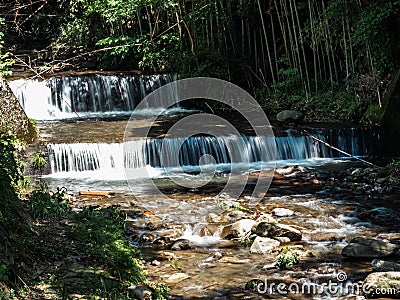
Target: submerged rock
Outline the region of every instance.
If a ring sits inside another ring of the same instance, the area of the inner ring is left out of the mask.
[[[364,281],[363,286],[363,292],[368,298],[373,297],[380,297],[384,296],[386,298],[400,298],[400,272],[375,272],[368,275]]]
[[[370,238],[357,237],[351,240],[349,244],[342,249],[342,255],[346,257],[359,258],[375,258],[384,257],[394,253],[398,249],[400,248],[400,245],[399,245],[384,241]]]
[[[166,280],[167,283],[177,283],[182,281],[190,277],[185,273],[176,273],[174,274],[173,274],[168,278]]]
[[[375,271],[381,272],[394,271],[400,271],[400,264],[398,263],[376,259],[375,258],[372,262],[372,270]]]
[[[280,242],[276,240],[264,237],[262,237],[258,236],[253,242],[251,247],[250,248],[250,253],[263,254],[271,253],[273,250],[280,246]]]

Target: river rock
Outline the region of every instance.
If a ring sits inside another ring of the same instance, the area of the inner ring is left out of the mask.
[[[271,214],[266,214],[262,213],[256,220],[256,222],[257,224],[263,222],[278,223],[276,219],[275,220]]]
[[[381,184],[387,181],[387,177],[382,177],[384,178],[380,178],[376,179],[376,183]]]
[[[400,271],[400,264],[398,263],[376,259],[375,258],[372,262],[372,270],[378,272],[396,271]]]
[[[172,252],[164,251],[160,253],[160,257],[165,260],[174,260],[178,257]]]
[[[250,248],[250,253],[263,254],[271,253],[273,250],[280,246],[280,242],[276,240],[264,237],[257,236],[259,237],[256,237],[252,244]]]
[[[152,290],[145,286],[139,285],[137,286],[132,286],[128,287],[128,289],[129,295],[135,299],[142,300],[151,300],[152,298]]]
[[[199,234],[201,236],[213,236],[218,229],[218,226],[215,224],[207,224],[200,229]]]
[[[283,167],[275,169],[276,170],[274,171],[280,175],[286,176],[290,174],[291,174],[296,171],[296,166],[285,166],[287,167]]]
[[[351,240],[349,244],[342,249],[342,255],[346,257],[359,258],[375,258],[384,257],[389,255],[395,252],[400,246],[395,244],[376,239],[360,237],[357,237]]]
[[[194,244],[190,241],[186,239],[178,239],[172,244],[171,249],[172,250],[176,251],[183,250],[189,250],[195,248]]]
[[[153,243],[154,244],[162,245],[166,246],[164,245],[169,245],[171,243],[171,239],[168,237],[160,237],[156,239],[155,239]]]
[[[267,222],[260,222],[256,227],[254,231],[258,236],[265,237],[275,238],[276,237],[286,237],[290,239],[292,241],[300,241],[302,237],[302,235],[300,231],[287,225],[283,224]]]
[[[281,122],[291,122],[300,123],[302,120],[304,116],[302,113],[294,110],[283,110],[276,115],[276,119]]]
[[[227,225],[222,228],[221,237],[224,238],[232,238],[243,237],[252,230],[252,228],[256,223],[256,221],[249,219],[243,219],[231,224]]]
[[[363,285],[363,289],[364,295],[370,298],[374,297],[374,298],[378,297],[391,298],[400,298],[400,272],[375,272],[368,275],[364,281]]]
[[[400,213],[397,211],[393,209],[384,207],[378,207],[371,210],[370,211],[371,218],[373,223],[382,226],[399,226],[400,224]]]
[[[293,215],[295,213],[292,210],[284,208],[276,208],[272,210],[273,215],[280,217],[288,217]]]
[[[302,233],[298,230],[290,226],[283,224],[277,224],[281,231],[281,233],[274,237],[285,237],[289,238],[292,242],[295,241],[300,241],[302,238]]]
[[[239,206],[239,202],[235,201],[237,200],[226,193],[224,192],[215,197],[216,200],[219,207],[223,209],[228,209],[233,208]]]
[[[291,240],[287,237],[274,237],[274,241],[275,240],[279,241],[281,245],[283,244],[287,244],[291,242]]]
[[[168,278],[166,280],[167,283],[177,283],[182,281],[190,277],[185,273],[176,273],[174,274],[173,274]]]
[[[222,217],[214,213],[209,213],[207,217],[207,222],[212,223],[217,223],[222,221]]]

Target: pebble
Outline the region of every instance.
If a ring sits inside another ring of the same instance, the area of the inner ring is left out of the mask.
[[[168,260],[173,260],[177,258],[177,257],[173,252],[163,251],[160,255],[161,258]]]
[[[161,264],[160,261],[156,260],[154,260],[150,263],[154,266],[159,266]]]

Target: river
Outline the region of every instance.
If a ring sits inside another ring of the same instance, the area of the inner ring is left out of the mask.
[[[274,127],[275,136],[251,136],[243,125],[236,125],[242,134],[238,136],[195,135],[188,137],[167,136],[171,125],[196,112],[175,106],[159,116],[154,124],[148,116],[159,112],[156,106],[142,112],[128,127],[138,133],[131,140],[126,138],[129,115],[138,101],[156,88],[178,78],[171,76],[103,76],[55,78],[45,81],[15,81],[11,86],[30,117],[36,118],[49,159],[49,165],[43,177],[53,189],[64,185],[74,197],[74,207],[78,209],[87,205],[111,206],[116,204],[128,212],[127,227],[132,246],[141,248],[150,278],[170,286],[170,299],[262,299],[266,297],[282,299],[304,299],[304,294],[264,294],[260,291],[246,289],[246,284],[253,279],[279,284],[307,284],[311,282],[323,288],[307,296],[313,299],[355,299],[355,293],[344,293],[338,296],[323,287],[330,279],[338,283],[338,274],[347,274],[346,282],[361,283],[371,268],[370,261],[356,261],[344,259],[341,254],[342,249],[356,236],[372,237],[391,240],[399,235],[398,229],[385,227],[359,217],[358,211],[371,209],[370,196],[354,192],[353,186],[347,190],[340,184],[335,185],[334,174],[349,173],[350,178],[356,170],[367,168],[361,162],[348,158],[304,134],[303,130],[354,156],[361,157],[371,154],[378,137],[372,128],[335,128],[331,126],[307,126],[292,128]],[[224,228],[240,220],[256,220],[266,215],[301,232],[301,240],[281,242],[281,246],[264,254],[251,253],[247,240],[224,236]],[[298,246],[301,262],[286,271],[271,267],[283,246]],[[268,192],[258,201],[252,203],[254,189],[259,181],[271,182]],[[79,191],[115,191],[113,196],[78,196]],[[223,190],[229,181],[232,186],[241,186],[240,192],[236,198]],[[180,250],[171,250],[171,243],[183,240],[188,246]],[[287,214],[280,216],[273,211],[277,208],[288,209]],[[141,136],[141,128],[152,127],[151,133]],[[196,127],[202,126],[207,133],[207,124],[198,123]],[[232,115],[224,118],[232,121]]]

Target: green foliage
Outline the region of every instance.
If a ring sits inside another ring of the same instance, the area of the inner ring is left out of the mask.
[[[43,151],[38,151],[34,153],[32,159],[31,158],[31,163],[33,168],[40,171],[41,172],[44,167],[45,167],[47,163],[45,157],[46,157],[46,153]]]
[[[137,259],[141,253],[130,245],[125,235],[123,230],[125,222],[125,215],[118,210],[112,208],[102,209],[96,209],[91,207],[85,209],[74,216],[75,223],[69,231],[68,234],[85,248],[89,255],[96,261],[99,266],[106,266],[113,276],[120,279],[123,283],[129,285],[134,284],[145,279]]]
[[[61,26],[59,33],[53,42],[51,46],[55,56],[58,56],[68,52],[74,52],[78,51],[87,50],[92,44],[92,39],[93,33],[91,30],[90,25],[88,20],[84,18],[73,18],[71,21]]]
[[[400,160],[394,160],[384,168],[384,174],[390,174],[389,177],[389,183],[396,186],[400,185]]]
[[[295,264],[296,264],[300,261],[299,256],[295,247],[283,247],[279,255],[277,257],[275,261],[275,266],[280,269],[290,268],[291,267]]]
[[[128,36],[120,36],[118,37],[108,37],[104,39],[99,40],[96,45],[101,47],[101,52],[99,53],[100,63],[102,67],[108,69],[117,68],[126,69],[123,66],[125,61],[133,56],[134,50],[134,46],[137,41],[138,40]],[[129,70],[129,65],[125,64],[128,68]]]
[[[11,75],[11,70],[10,72],[8,68],[12,66],[14,63],[14,59],[10,58],[11,54],[9,53],[3,53],[4,38],[5,22],[4,18],[0,18],[0,75],[3,76]]]
[[[0,282],[5,282],[9,281],[8,274],[7,276],[8,270],[8,262],[3,259],[0,259]]]
[[[150,69],[153,71],[162,71],[166,70],[171,69],[173,63],[173,59],[178,52],[179,41],[177,36],[173,33],[167,33],[157,38],[152,40],[142,38],[137,50],[137,54],[142,58],[139,62],[139,66],[145,69]]]
[[[107,68],[119,66],[123,68],[124,62],[136,59],[139,67],[146,70],[151,70],[155,72],[159,71],[168,70],[172,68],[173,57],[178,50],[178,37],[173,33],[168,33],[154,39],[150,39],[146,35],[135,37],[129,36],[107,37],[98,41],[96,45],[102,47],[100,56],[102,65]]]
[[[65,215],[69,210],[68,204],[64,198],[66,192],[66,188],[57,188],[57,192],[50,192],[47,187],[43,182],[39,188],[39,189],[33,191],[30,196],[27,202],[29,206],[30,212],[33,217],[39,219],[50,219],[59,217]]]
[[[162,284],[157,284],[159,285],[153,285],[152,288],[154,289],[154,293],[153,294],[155,299],[162,300],[168,299],[164,296],[166,296],[170,289],[166,286]]]
[[[9,134],[0,134],[0,169],[1,173],[0,177],[1,181],[5,181],[13,186],[15,186],[22,177],[23,166],[22,162],[17,160],[14,155],[15,147],[16,142],[17,144],[17,139],[13,135]]]
[[[362,118],[362,123],[365,123],[375,125],[380,124],[382,116],[382,108],[377,104],[371,104],[368,108],[363,117]]]
[[[224,66],[227,60],[220,51],[213,49],[208,48],[205,46],[200,46],[195,54],[190,51],[186,51],[176,58],[176,65],[182,77],[200,77],[204,76],[222,79],[226,79],[228,77],[226,68]]]

